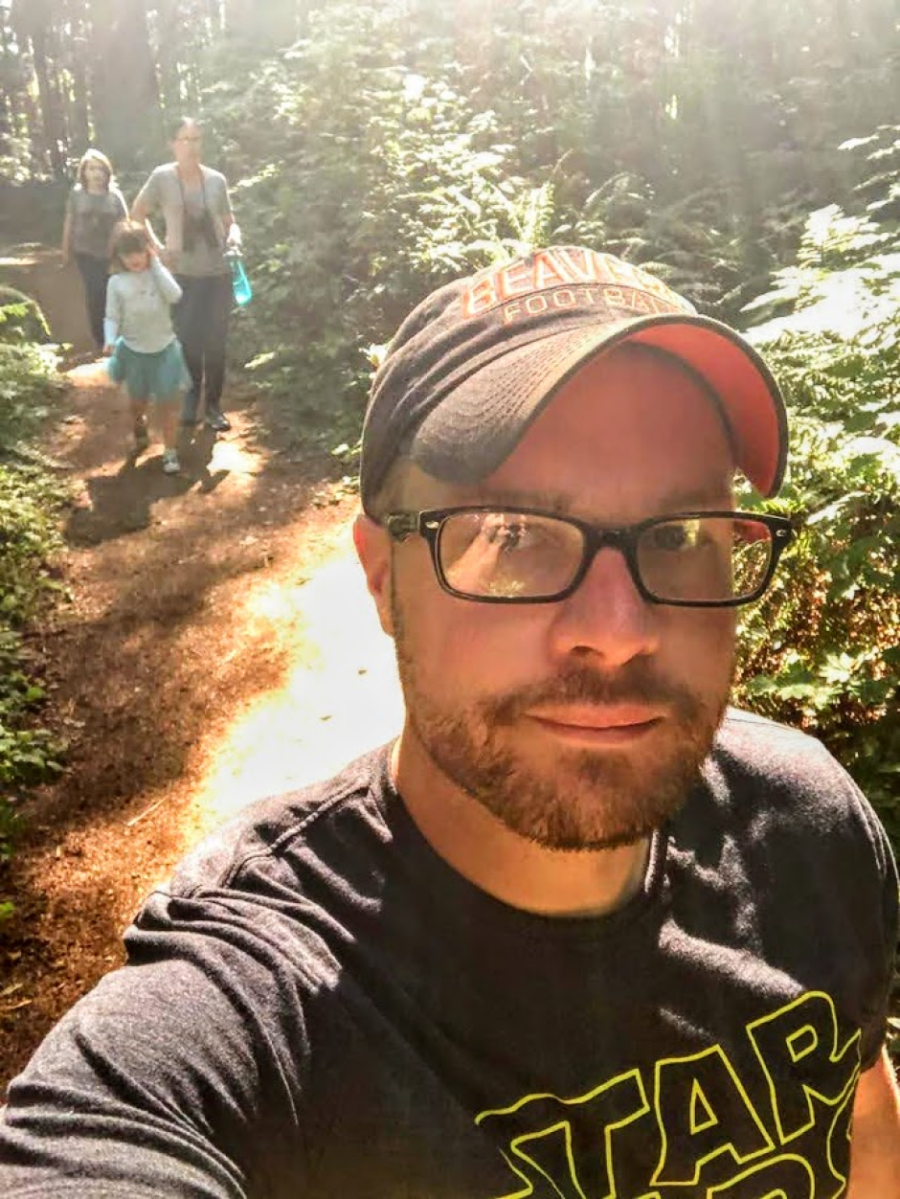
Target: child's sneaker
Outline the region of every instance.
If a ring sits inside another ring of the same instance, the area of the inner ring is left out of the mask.
[[[162,465],[163,472],[168,475],[173,475],[179,473],[180,469],[180,464],[177,453],[174,449],[166,449],[163,454]]]
[[[148,447],[150,439],[146,421],[140,419],[135,421],[134,428],[134,445],[136,453],[140,453]]]

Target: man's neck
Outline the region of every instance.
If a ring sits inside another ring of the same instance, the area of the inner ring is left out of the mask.
[[[184,182],[191,183],[199,181],[202,177],[202,167],[200,163],[195,163],[185,164],[177,163],[176,166],[178,172]]]
[[[606,914],[624,906],[642,887],[649,859],[650,839],[626,846],[602,850],[562,851],[545,848],[516,834],[439,771],[408,726],[392,749],[391,777],[414,823],[433,849],[454,870],[491,896],[513,907],[547,916],[594,916]]]

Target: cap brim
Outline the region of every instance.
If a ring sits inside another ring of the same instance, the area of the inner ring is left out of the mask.
[[[782,482],[786,462],[787,421],[780,389],[759,354],[732,329],[710,318],[679,315],[659,315],[600,327],[578,326],[517,347],[493,360],[464,380],[427,415],[416,430],[406,452],[426,472],[438,478],[459,483],[477,482],[490,474],[512,453],[524,433],[565,382],[591,359],[626,341],[652,346],[680,359],[710,387],[718,401],[732,435],[739,468],[762,496],[773,496]]]

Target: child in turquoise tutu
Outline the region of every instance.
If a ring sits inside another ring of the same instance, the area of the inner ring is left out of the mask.
[[[144,224],[126,220],[118,226],[112,241],[112,274],[108,283],[104,326],[105,354],[111,355],[108,367],[110,377],[123,386],[130,400],[134,422],[134,450],[139,453],[149,445],[147,417],[148,407],[152,402],[158,418],[164,446],[162,469],[167,474],[177,474],[180,468],[176,446],[181,398],[191,383],[181,348],[174,331],[171,308],[182,296],[181,288],[160,260]]]

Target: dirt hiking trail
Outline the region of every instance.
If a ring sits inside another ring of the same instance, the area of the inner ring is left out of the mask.
[[[181,475],[163,476],[159,442],[137,459],[128,457],[130,421],[126,403],[92,363],[69,371],[68,415],[46,448],[70,468],[75,487],[75,503],[65,516],[66,553],[61,572],[72,597],[30,643],[53,692],[47,720],[70,740],[66,775],[20,803],[26,827],[10,872],[16,912],[0,931],[0,1095],[53,1023],[106,972],[123,960],[121,936],[142,899],[192,844],[250,800],[329,775],[357,753],[388,739],[399,728],[402,710],[390,641],[380,632],[349,538],[355,500],[328,478],[328,463],[299,460],[264,444],[253,397],[226,402],[234,430],[219,438],[204,428],[183,447]]]

